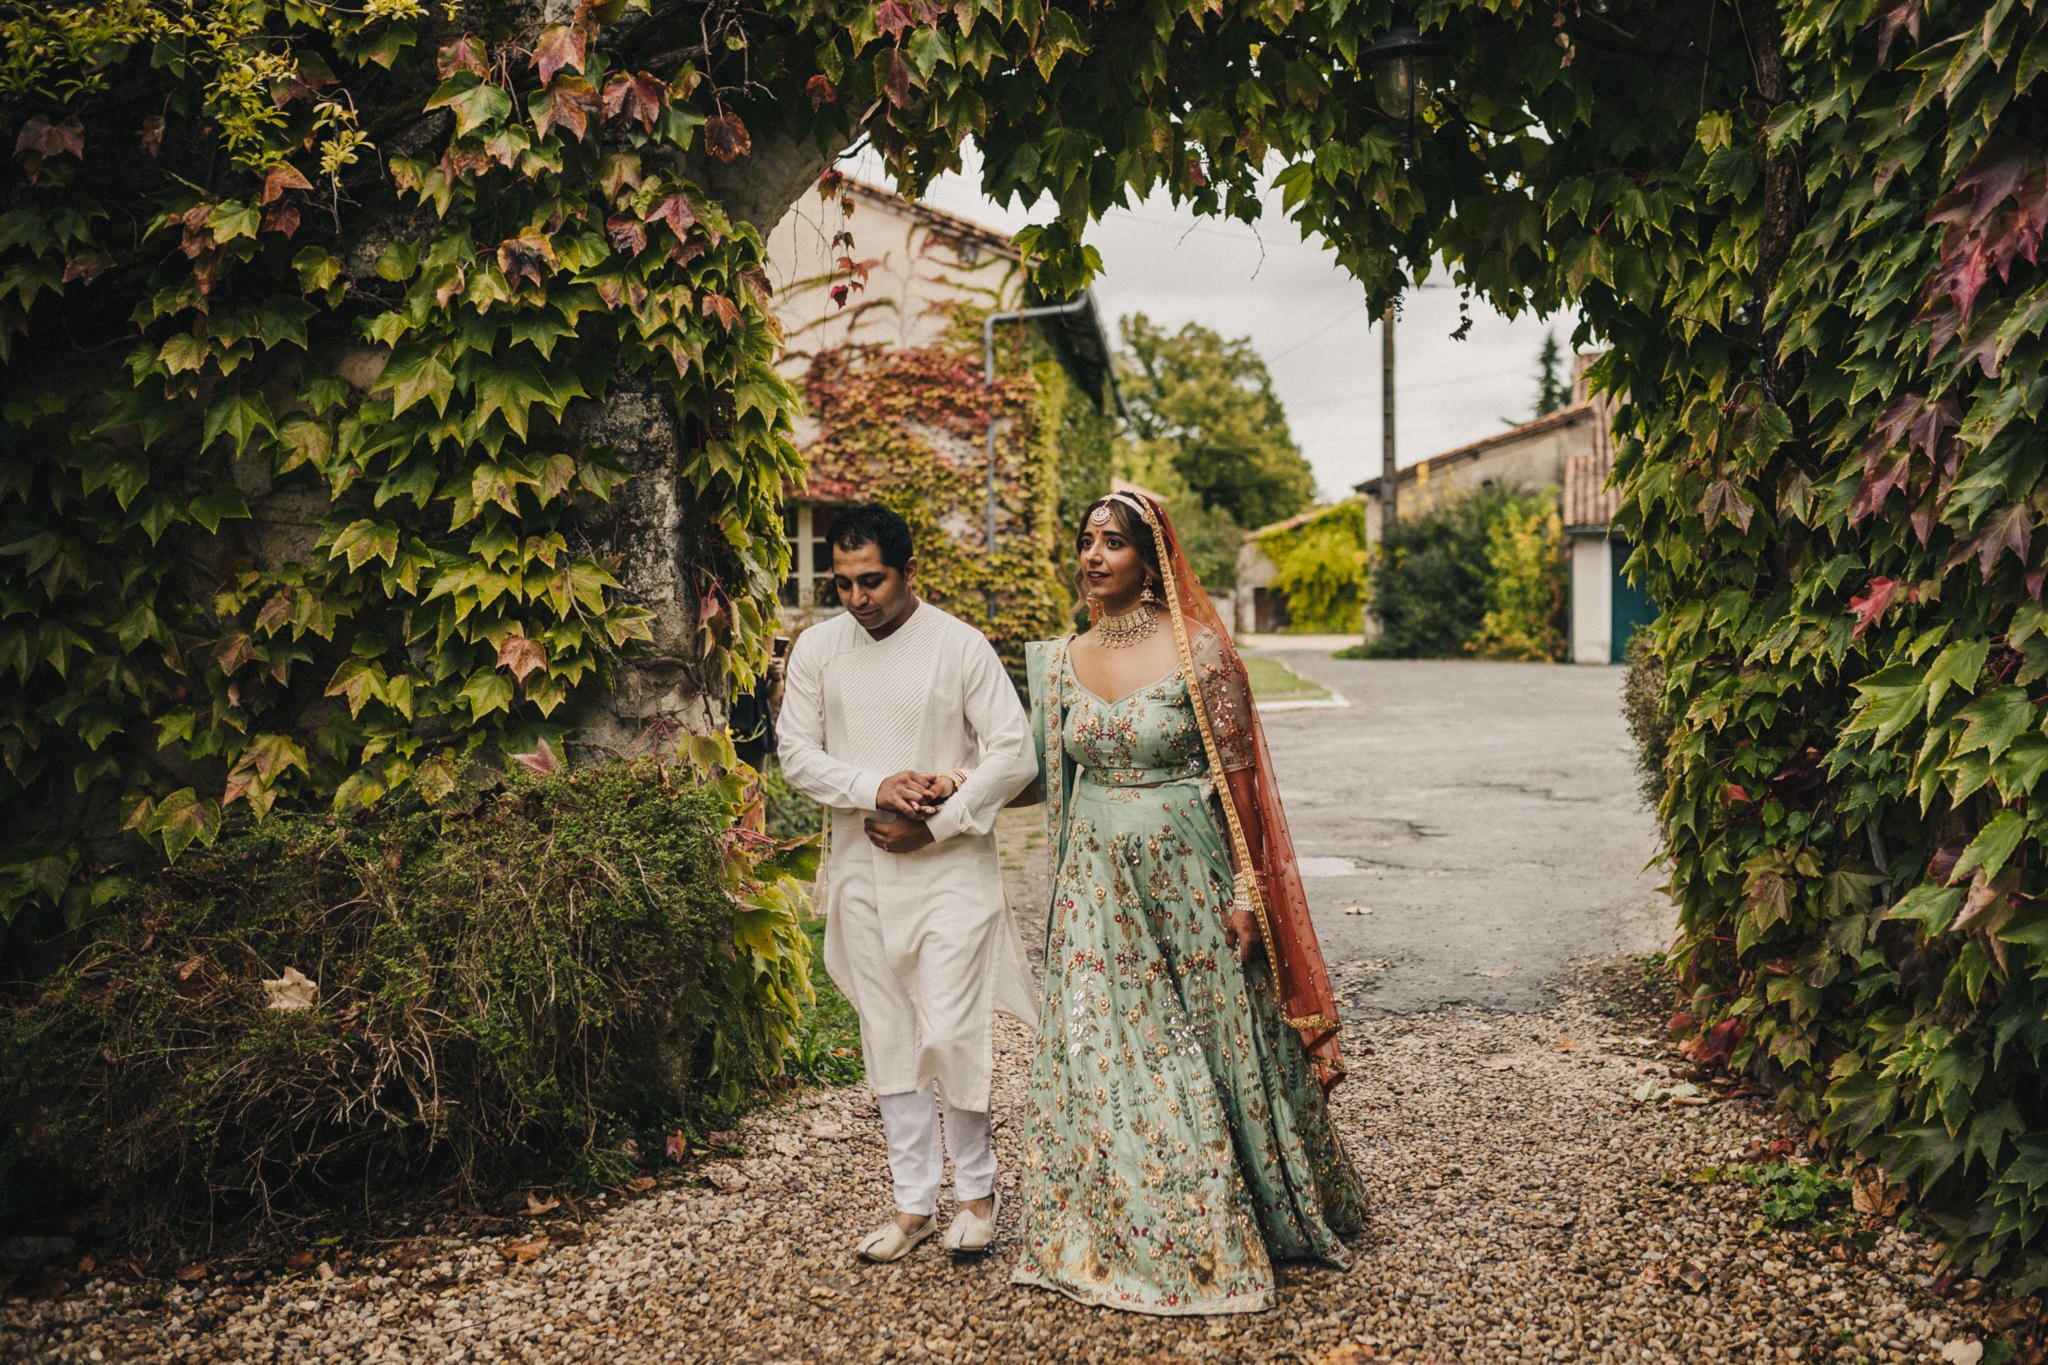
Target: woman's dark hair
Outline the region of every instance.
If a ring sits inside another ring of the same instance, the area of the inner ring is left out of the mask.
[[[1162,590],[1165,580],[1159,560],[1156,540],[1150,527],[1136,510],[1121,497],[1106,496],[1096,500],[1083,512],[1080,526],[1075,533],[1075,550],[1079,553],[1081,536],[1092,524],[1096,509],[1105,507],[1110,511],[1111,525],[1136,548],[1146,572],[1147,580],[1156,590]]]
[[[914,553],[914,546],[909,526],[899,514],[878,503],[869,503],[848,508],[838,514],[832,523],[827,539],[830,547],[850,551],[869,545],[876,546],[885,566],[899,570],[905,569]]]

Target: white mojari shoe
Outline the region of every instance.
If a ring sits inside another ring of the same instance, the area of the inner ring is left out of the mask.
[[[996,1238],[996,1222],[1000,1214],[1000,1197],[993,1195],[990,1213],[986,1219],[965,1208],[959,1210],[949,1226],[942,1243],[946,1250],[957,1255],[984,1253],[990,1248]]]
[[[926,1216],[926,1221],[915,1230],[907,1233],[892,1218],[863,1238],[857,1248],[858,1254],[869,1262],[890,1263],[901,1259],[922,1241],[927,1239],[938,1229],[936,1214]]]

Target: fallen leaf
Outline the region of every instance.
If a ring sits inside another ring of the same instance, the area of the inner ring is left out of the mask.
[[[268,997],[268,1008],[272,1010],[293,1011],[311,1008],[318,991],[318,984],[289,965],[279,978],[262,980],[262,985]]]
[[[549,1238],[544,1236],[532,1240],[510,1242],[500,1247],[500,1254],[509,1261],[520,1263],[529,1263],[538,1259],[551,1245]]]
[[[175,1278],[182,1282],[191,1283],[204,1278],[209,1274],[210,1268],[209,1263],[202,1261],[187,1264],[178,1268],[175,1272]]]
[[[1553,1046],[1556,1050],[1574,1052],[1581,1050],[1578,1042],[1569,1035],[1564,1035],[1554,1041]]]
[[[305,1270],[311,1268],[316,1258],[313,1252],[308,1249],[293,1253],[285,1259],[287,1267],[293,1270]]]
[[[799,1136],[792,1133],[776,1134],[771,1140],[770,1146],[776,1153],[788,1157],[800,1157],[804,1150],[804,1140]]]
[[[530,1189],[526,1194],[525,1205],[525,1212],[531,1215],[541,1215],[552,1211],[560,1207],[560,1199],[551,1195],[543,1199]]]
[[[702,1174],[704,1181],[721,1193],[731,1193],[745,1190],[750,1183],[747,1177],[734,1165],[727,1163],[712,1163],[703,1169]]]
[[[688,1151],[688,1140],[686,1134],[679,1129],[668,1134],[666,1141],[666,1154],[671,1161],[681,1162]]]
[[[1347,915],[1357,915],[1361,916],[1375,914],[1374,908],[1362,906],[1352,906],[1346,908],[1343,913]]]
[[[629,1193],[638,1194],[646,1193],[654,1188],[657,1182],[653,1176],[643,1174],[627,1181],[623,1188]]]
[[[815,1120],[806,1128],[806,1136],[816,1140],[833,1141],[841,1141],[850,1136],[850,1131],[844,1124],[830,1120]]]
[[[551,1241],[557,1245],[581,1245],[588,1241],[588,1234],[579,1226],[572,1224],[565,1224],[550,1229],[549,1236]]]
[[[177,979],[182,982],[189,980],[206,962],[205,954],[195,955],[180,965],[176,970]]]
[[[1851,1190],[1852,1204],[1859,1216],[1887,1218],[1894,1216],[1905,1203],[1906,1192],[1903,1187],[1890,1184],[1877,1166],[1863,1166],[1854,1173]]]
[[[1940,1353],[1940,1359],[1947,1365],[1979,1365],[1984,1355],[1984,1347],[1982,1341],[1971,1339],[1954,1339],[1943,1344]]]
[[[1360,1365],[1380,1359],[1369,1349],[1356,1343],[1347,1343],[1310,1357],[1311,1365]]]
[[[730,1149],[739,1146],[739,1134],[733,1130],[712,1130],[706,1136],[706,1142],[709,1147],[720,1149]]]

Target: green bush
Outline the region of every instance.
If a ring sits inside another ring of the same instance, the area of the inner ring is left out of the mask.
[[[525,1175],[611,1179],[629,1163],[636,1136],[725,1116],[782,1066],[812,993],[797,881],[806,853],[731,829],[740,774],[708,782],[642,762],[515,779],[495,790],[460,790],[437,809],[407,798],[355,819],[281,814],[184,859],[104,917],[102,934],[59,973],[0,1006],[0,1108],[12,1140],[0,1149],[0,1184],[72,1191],[119,1231],[146,1240],[180,1240],[205,1225],[280,1218],[403,1188],[467,1189]],[[293,969],[318,985],[308,1008],[275,1009],[267,985]]]
[[[1562,562],[1542,552],[1544,518],[1555,519],[1554,497],[1492,487],[1451,498],[1422,513],[1399,518],[1392,534],[1384,538],[1373,568],[1370,609],[1381,629],[1368,651],[1376,657],[1457,657],[1479,652],[1492,657],[1555,657],[1561,644]]]
[[[1506,500],[1491,516],[1487,530],[1487,609],[1469,649],[1481,658],[1558,662],[1564,655],[1563,608],[1566,584],[1562,524],[1553,491],[1537,497]]]
[[[1366,586],[1367,551],[1363,503],[1354,499],[1328,507],[1301,525],[1261,536],[1258,543],[1275,565],[1272,587],[1286,596],[1290,633],[1330,634],[1355,633],[1361,629]]]
[[[1636,747],[1636,762],[1640,795],[1653,811],[1659,805],[1665,788],[1664,762],[1675,721],[1665,691],[1665,667],[1654,647],[1651,631],[1639,630],[1632,635],[1626,653],[1622,706],[1628,729]]]

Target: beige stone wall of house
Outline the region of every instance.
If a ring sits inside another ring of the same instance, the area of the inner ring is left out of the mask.
[[[816,354],[860,344],[901,350],[928,347],[941,341],[953,324],[950,311],[957,304],[1014,308],[1022,297],[1024,275],[1013,247],[1000,235],[851,180],[834,197],[804,196],[776,226],[767,239],[768,272],[775,291],[775,308],[785,330],[786,348],[780,367],[786,377],[800,383]],[[831,298],[832,287],[850,281],[841,258],[866,268],[864,286],[850,289],[843,307]],[[795,437],[802,446],[816,434],[813,422],[800,418]],[[834,239],[841,232],[852,234],[851,244]]]
[[[1592,448],[1594,417],[1590,407],[1571,409],[1568,419],[1519,437],[1507,434],[1474,453],[1447,452],[1399,473],[1397,487],[1399,515],[1424,512],[1448,499],[1491,484],[1526,490],[1563,489],[1566,457],[1587,454]],[[1367,498],[1366,521],[1368,542],[1380,540],[1380,504],[1375,494]]]

